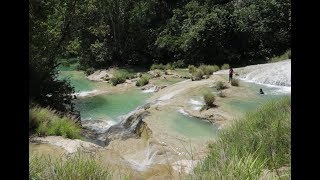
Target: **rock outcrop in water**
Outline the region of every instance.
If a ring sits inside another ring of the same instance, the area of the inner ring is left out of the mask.
[[[142,108],[134,112],[129,114],[129,116],[125,118],[124,119],[121,123],[110,126],[109,127],[105,126],[108,129],[104,130],[100,130],[93,128],[92,128],[95,123],[101,124],[101,120],[92,121],[87,123],[91,123],[92,124],[88,127],[84,126],[85,127],[82,132],[83,135],[87,140],[100,145],[102,146],[106,146],[112,141],[116,139],[125,140],[129,138],[144,138],[148,139],[152,134],[152,132],[145,122],[142,119],[150,114],[148,111],[144,110],[144,107],[140,107]]]

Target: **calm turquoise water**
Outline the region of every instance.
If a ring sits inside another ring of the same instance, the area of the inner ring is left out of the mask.
[[[148,97],[150,97],[150,94],[142,93],[142,91],[138,89],[134,89],[125,92],[109,94],[102,94],[94,96],[82,98],[75,99],[75,109],[79,111],[83,120],[93,119],[111,119],[117,121],[119,116],[124,115],[128,113],[133,110],[139,106],[143,105]],[[112,85],[106,82],[96,82],[88,80],[85,75],[83,71],[75,71],[75,65],[70,67],[59,67],[59,79],[67,79],[70,81],[71,85],[75,87],[76,92],[86,91],[90,91],[96,89],[101,90],[106,89]]]
[[[173,121],[170,122],[171,126],[171,129],[190,138],[202,138],[215,137],[218,131],[218,127],[214,125],[207,121],[202,120],[198,118],[192,117],[187,116],[177,112],[173,114]]]
[[[132,90],[121,93],[113,94],[104,94],[98,95],[91,97],[82,98],[75,101],[75,108],[80,111],[82,120],[89,119],[111,119],[118,122],[118,117],[126,114],[140,106],[144,104],[146,100],[151,94],[143,93],[142,94],[141,90],[135,89],[137,90]]]
[[[218,130],[218,126],[214,125],[207,121],[205,121],[201,119],[184,115],[176,111],[172,110],[168,111],[159,112],[157,115],[158,115],[157,120],[162,121],[165,125],[166,129],[170,131],[175,132],[188,138],[203,138],[207,139],[216,137]]]

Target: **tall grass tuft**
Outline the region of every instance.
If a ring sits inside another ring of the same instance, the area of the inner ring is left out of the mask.
[[[206,106],[211,107],[215,106],[214,105],[215,97],[212,93],[205,93],[203,97],[204,97],[204,99]]]
[[[188,68],[190,74],[191,72],[191,74],[195,72],[197,69],[194,65],[189,65]]]
[[[55,159],[53,159],[48,156],[34,154],[30,156],[29,161],[29,179],[37,180],[38,179],[75,179],[79,180],[96,179],[110,179],[112,176],[111,172],[100,164],[91,156],[87,155],[83,153],[78,153],[73,155],[67,159],[63,159],[62,157]]]
[[[125,79],[130,79],[134,78],[135,74],[125,69],[120,69],[118,70],[114,73],[114,77],[110,79],[111,84],[115,86],[118,84],[124,83],[127,80]]]
[[[216,84],[216,88],[218,91],[221,90],[228,88],[227,87],[222,81],[218,81]]]
[[[203,78],[204,74],[204,72],[200,69],[195,69],[197,70],[193,72],[191,78],[193,80],[201,80]]]
[[[220,68],[216,65],[199,65],[201,66],[197,67],[203,71],[205,75],[212,75],[212,73],[218,71]]]
[[[39,136],[54,135],[61,136],[72,139],[80,138],[80,135],[81,127],[77,124],[75,122],[71,117],[65,116],[60,117],[55,111],[46,108],[34,107],[30,109],[29,110],[29,127],[31,131],[35,131]]]
[[[149,83],[149,80],[150,78],[146,76],[142,76],[136,83],[136,86],[143,86]]]
[[[280,172],[279,169],[285,167],[290,167],[291,161],[290,155],[291,149],[291,97],[284,97],[279,100],[270,101],[263,105],[255,112],[248,113],[242,118],[237,120],[231,126],[220,133],[219,138],[215,143],[209,145],[209,155],[195,168],[192,176],[213,179],[260,179],[264,170],[268,170],[276,172],[277,176],[290,176],[290,171]]]

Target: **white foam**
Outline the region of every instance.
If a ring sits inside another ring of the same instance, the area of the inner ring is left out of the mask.
[[[190,116],[186,111],[185,112],[183,108],[178,108],[177,111],[182,114],[188,116]]]
[[[154,92],[158,90],[158,87],[156,86],[152,86],[151,88],[141,91],[144,93],[150,93]]]
[[[283,61],[283,62],[267,64],[266,65],[254,68],[250,68],[254,70],[240,76],[240,80],[241,79],[245,81],[249,81],[257,83],[264,84],[279,86],[283,86],[290,87],[291,85],[291,61]]]
[[[199,106],[193,106],[192,109],[196,111],[198,111],[203,107]]]
[[[190,99],[189,102],[190,104],[195,105],[204,105],[204,103],[203,102],[192,99]]]
[[[94,90],[90,91],[84,91],[77,93],[72,94],[80,97],[84,97],[98,92],[98,90]]]
[[[148,144],[144,152],[144,159],[140,160],[134,159],[129,159],[127,160],[133,168],[139,171],[143,171],[145,170],[152,164],[155,157],[158,151],[154,151],[153,153],[149,145],[149,141]]]

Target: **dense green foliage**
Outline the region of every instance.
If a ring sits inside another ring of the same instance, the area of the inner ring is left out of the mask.
[[[29,157],[29,179],[35,180],[48,179],[75,179],[79,180],[98,179],[110,179],[112,176],[111,172],[99,163],[92,157],[83,153],[78,153],[73,155],[67,159],[63,159],[62,157],[58,158],[51,158],[48,156],[33,154]]]
[[[53,111],[46,108],[45,108],[34,107],[29,110],[29,127],[31,132],[35,132],[39,135],[41,136],[50,135],[62,136],[68,138],[74,139],[76,138],[80,138],[80,133],[81,129],[79,125],[75,123],[75,121],[71,118],[73,117],[62,116],[62,117],[57,114]]]
[[[80,65],[86,68],[91,67],[97,68],[108,67],[113,65],[120,66],[128,64],[135,65],[141,64],[148,65],[155,63],[161,64],[173,63],[171,67],[184,67],[189,64],[200,64],[200,63],[221,65],[227,63],[233,66],[258,62],[282,54],[290,48],[291,12],[290,0],[247,0],[239,1],[233,0],[215,1],[199,0],[171,1],[163,0],[140,0],[136,1],[126,0],[85,0],[76,3],[76,14],[73,19],[73,28],[70,35],[71,39],[67,44],[66,53],[80,56]]]
[[[75,6],[75,1],[55,1],[57,0],[42,1],[30,0],[29,5],[30,10],[29,13],[29,70],[30,76],[29,97],[30,101],[34,102],[44,107],[49,106],[57,110],[64,112],[73,111],[72,96],[71,94],[74,93],[74,89],[64,80],[57,80],[57,73],[56,68],[59,64],[57,61],[58,56],[63,53],[66,49],[71,22],[74,16]]]
[[[197,166],[194,170],[194,175],[198,178],[202,177],[206,179],[261,179],[263,170],[268,170],[273,172],[277,176],[281,176],[286,179],[290,179],[290,167],[291,161],[290,157],[291,151],[291,137],[291,97],[285,97],[280,100],[271,101],[260,107],[257,111],[249,113],[243,118],[237,121],[230,127],[222,131],[217,142],[209,146],[210,152],[206,159]],[[286,167],[287,169],[282,172],[278,169]],[[272,179],[279,179],[279,177],[271,178]],[[265,177],[264,179],[271,179]]]

